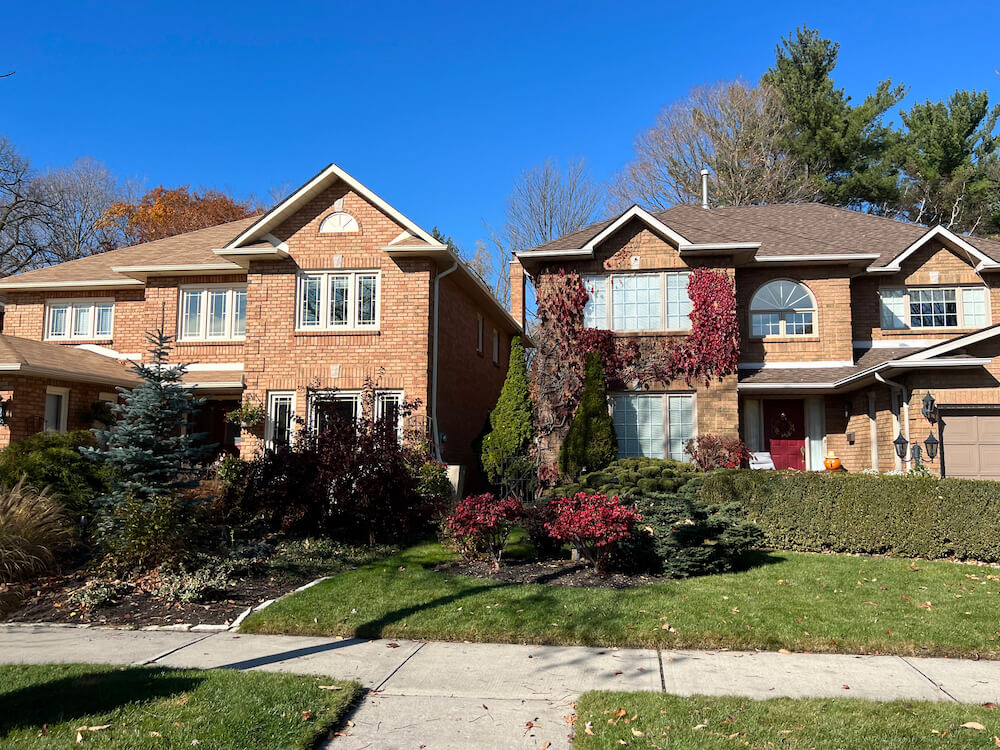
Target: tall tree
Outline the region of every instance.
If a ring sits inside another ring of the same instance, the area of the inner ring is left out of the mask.
[[[707,168],[713,173],[714,183],[710,192],[710,201],[720,206],[792,202],[811,199],[817,193],[802,164],[784,151],[783,144],[790,122],[783,108],[780,95],[772,88],[735,81],[696,88],[664,109],[652,127],[637,136],[634,146],[635,156],[614,179],[611,188],[617,208],[622,209],[634,204],[653,209],[663,209],[678,203],[692,203],[700,200],[700,170]]]
[[[762,83],[778,90],[791,123],[785,137],[785,150],[808,169],[823,202],[860,208],[878,213],[886,213],[898,198],[898,174],[887,157],[894,140],[893,131],[882,123],[884,114],[904,97],[906,87],[885,80],[858,106],[853,105],[842,89],[836,88],[832,76],[839,54],[839,44],[821,37],[817,30],[802,26],[777,46],[775,64],[762,76]]]
[[[28,159],[22,155],[6,137],[0,136],[0,274],[7,275],[34,267],[38,264],[47,244],[47,237],[51,211],[50,197],[39,183]]]
[[[506,466],[513,460],[526,458],[532,446],[534,434],[530,388],[524,347],[519,337],[513,337],[511,344],[508,371],[497,403],[489,418],[491,430],[484,438],[481,455],[482,465],[491,482],[500,484]]]
[[[239,201],[219,191],[214,190],[192,191],[186,186],[169,189],[160,186],[149,190],[135,202],[117,202],[110,206],[103,219],[102,229],[119,231],[127,244],[139,244],[251,216],[260,210],[251,200]]]
[[[927,102],[914,104],[909,111],[901,112],[906,131],[902,136],[898,151],[904,174],[900,213],[909,220],[927,224],[941,224],[957,231],[995,233],[1000,230],[1000,136],[995,133],[1000,115],[1000,105],[990,107],[987,91],[960,91],[952,94],[946,102]]]

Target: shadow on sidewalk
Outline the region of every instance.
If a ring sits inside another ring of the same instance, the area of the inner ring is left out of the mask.
[[[245,670],[277,663],[366,643],[368,639],[353,638],[295,649],[222,665],[214,668],[222,669]]]

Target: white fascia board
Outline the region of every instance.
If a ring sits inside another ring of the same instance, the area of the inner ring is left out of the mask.
[[[842,361],[807,361],[785,362],[744,362],[738,364],[738,369],[749,370],[774,369],[813,369],[847,367],[854,367],[856,363],[852,360],[844,360]]]
[[[202,382],[185,382],[180,385],[195,390],[230,390],[243,389],[245,386],[242,380],[237,381]]]
[[[117,360],[137,361],[141,360],[141,354],[135,353],[124,354],[110,348],[94,344],[79,344],[75,348],[98,354]]]
[[[715,251],[723,251],[756,250],[761,247],[762,242],[730,242],[726,243],[690,243],[682,244],[678,247],[681,252]]]
[[[889,263],[884,266],[875,268],[868,268],[869,272],[893,273],[899,271],[901,263],[930,241],[936,238],[942,238],[950,242],[979,260],[981,266],[987,267],[1000,266],[997,262],[976,248],[963,238],[941,225],[939,225],[930,229],[898,255]]]
[[[977,332],[949,340],[915,354],[904,357],[902,361],[918,361],[930,359],[941,354],[945,354],[956,349],[975,344],[995,337],[1000,335],[1000,324]]]
[[[902,339],[898,341],[885,339],[868,341],[869,340],[856,340],[852,341],[852,347],[856,349],[870,350],[871,349],[924,348],[952,340],[947,338],[938,338],[936,339]]]
[[[935,369],[943,367],[953,367],[953,368],[986,366],[992,362],[992,358],[984,358],[962,357],[962,358],[927,360],[906,360],[908,359],[893,360],[884,364],[891,369],[903,368],[908,369]]]
[[[332,163],[324,169],[282,202],[273,208],[224,247],[224,251],[230,251],[252,238],[258,236],[266,230],[278,224],[297,209],[302,201],[336,179],[344,182],[415,236],[436,247],[443,245],[439,241],[338,166]]]
[[[132,279],[99,279],[101,280],[30,282],[16,282],[0,284],[0,293],[13,290],[48,289],[62,289],[71,290],[100,288],[104,289],[111,288],[121,288],[143,286],[143,282]]]
[[[211,371],[222,372],[226,371],[237,372],[241,372],[245,369],[243,363],[237,363],[230,362],[226,363],[193,363],[186,366],[187,372]]]
[[[564,249],[560,250],[522,251],[515,254],[518,259],[524,258],[526,260],[565,259],[590,259],[594,257],[594,251],[583,249]]]
[[[670,239],[678,245],[691,245],[690,241],[674,230],[637,205],[633,205],[608,226],[583,246],[583,250],[593,251],[596,246],[609,237],[632,218],[639,218],[652,230]]]
[[[149,276],[172,276],[212,274],[246,273],[246,269],[236,264],[230,263],[207,263],[203,264],[159,265],[112,266],[110,270],[142,280]]]
[[[798,262],[819,263],[844,263],[878,259],[879,254],[856,253],[846,254],[813,254],[768,256],[756,256],[754,263],[794,263]]]
[[[774,391],[778,390],[782,391],[791,390],[831,390],[835,388],[837,384],[831,383],[762,383],[758,384],[752,383],[740,383],[737,387],[738,391]]]

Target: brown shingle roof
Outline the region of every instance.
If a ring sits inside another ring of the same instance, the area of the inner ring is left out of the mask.
[[[13,284],[32,283],[100,281],[132,281],[129,277],[111,270],[115,266],[216,264],[225,263],[224,259],[213,253],[213,249],[220,248],[260,217],[251,217],[142,244],[115,250],[18,274],[0,280],[0,290]]]
[[[127,369],[128,362],[113,359],[97,353],[74,347],[0,334],[0,370],[16,372],[31,375],[58,377],[69,381],[104,382],[111,384],[134,385],[139,383],[138,377]]]
[[[721,207],[705,210],[698,206],[680,205],[655,214],[656,218],[681,234],[691,243],[761,242],[758,257],[793,255],[879,253],[879,258],[872,265],[884,265],[928,231],[927,227],[818,203],[802,203],[755,206]],[[536,250],[559,250],[579,248],[610,224],[614,219],[608,219],[540,246]],[[970,236],[965,239],[991,258],[1000,261],[1000,241]]]

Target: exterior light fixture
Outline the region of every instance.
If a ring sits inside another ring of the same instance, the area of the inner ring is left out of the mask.
[[[902,460],[904,460],[906,456],[907,448],[910,442],[900,433],[897,438],[893,442],[897,456]]]
[[[10,424],[10,416],[11,398],[6,400],[0,400],[0,425],[5,426]]]
[[[936,402],[929,390],[922,400],[922,405],[921,414],[927,419],[932,422],[935,420],[936,412]]]
[[[932,461],[936,458],[940,442],[932,433],[930,432],[924,442],[924,447],[925,447],[928,459]]]
[[[922,456],[922,447],[918,444],[914,444],[911,448],[911,455],[913,460],[916,465],[920,465]]]

